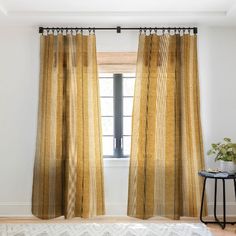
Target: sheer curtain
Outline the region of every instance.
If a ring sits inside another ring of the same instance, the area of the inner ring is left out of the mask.
[[[57,35],[41,35],[41,71],[39,101],[39,107],[37,141],[33,183],[32,210],[33,214],[39,218],[48,219],[64,215],[67,219],[78,216],[85,218],[104,214],[104,198],[103,175],[102,153],[101,146],[101,129],[99,95],[96,54],[96,40],[95,35],[84,36],[81,34],[72,35],[72,34],[63,35],[60,33]]]
[[[202,182],[198,175],[198,171],[204,168],[204,163],[199,105],[199,89],[197,59],[197,36],[188,34],[181,35],[179,34],[174,35],[166,34],[161,36],[154,34],[147,36],[142,34],[139,39],[139,43],[133,114],[131,155],[129,177],[128,214],[130,216],[145,219],[154,216],[162,216],[177,219],[181,216],[198,216],[201,201],[200,196]]]

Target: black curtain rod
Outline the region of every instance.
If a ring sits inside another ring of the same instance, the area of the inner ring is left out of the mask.
[[[48,31],[51,30],[55,30],[59,31],[64,30],[82,30],[80,31],[86,30],[91,31],[104,30],[102,31],[111,30],[116,30],[117,33],[121,33],[121,30],[135,30],[146,31],[151,30],[149,31],[165,30],[169,30],[167,31],[174,30],[193,30],[193,33],[196,34],[198,33],[198,28],[196,27],[138,27],[122,27],[118,26],[116,27],[110,27],[112,28],[106,27],[39,27],[39,33],[43,33],[45,29],[46,30]]]

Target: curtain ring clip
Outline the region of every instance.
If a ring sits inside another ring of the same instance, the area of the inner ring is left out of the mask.
[[[146,34],[146,32],[147,30],[145,26],[144,31],[145,36]]]
[[[140,27],[139,32],[140,36],[142,33],[142,28]]]

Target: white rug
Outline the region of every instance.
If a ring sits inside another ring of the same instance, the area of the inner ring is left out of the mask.
[[[31,223],[29,224],[0,224],[0,236],[213,236],[204,224],[198,223],[98,223],[38,223]]]

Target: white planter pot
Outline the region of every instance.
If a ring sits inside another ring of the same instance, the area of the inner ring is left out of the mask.
[[[224,161],[220,160],[219,163],[220,161],[220,170],[226,172],[228,172],[230,174],[235,174],[236,172],[236,162],[230,161]]]

